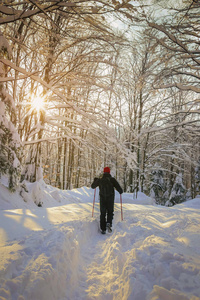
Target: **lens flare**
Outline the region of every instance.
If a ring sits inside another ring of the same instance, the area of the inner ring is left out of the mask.
[[[44,108],[45,102],[44,104],[44,99],[41,97],[32,97],[31,104],[32,108],[38,111],[43,110]]]

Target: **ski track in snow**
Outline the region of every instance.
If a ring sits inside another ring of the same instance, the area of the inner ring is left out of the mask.
[[[156,299],[167,300],[195,300],[200,299],[200,253],[198,228],[200,224],[200,215],[194,210],[189,211],[182,209],[124,204],[124,216],[125,220],[121,222],[119,205],[115,203],[115,214],[112,234],[100,235],[98,220],[99,216],[98,206],[95,207],[95,220],[90,217],[91,205],[89,207],[87,213],[73,215],[72,219],[60,224],[52,224],[40,231],[31,231],[25,236],[20,237],[7,243],[4,253],[0,252],[1,257],[4,262],[3,267],[0,271],[0,299],[17,300],[77,300],[75,299],[122,300],[128,299],[135,300],[152,300]],[[81,211],[81,204],[77,205]]]
[[[195,290],[194,299],[200,294],[200,287],[199,289],[200,278],[199,269],[200,271],[199,256],[200,252],[191,252],[190,246],[187,252],[189,254],[184,257],[185,249],[188,245],[184,233],[184,229],[192,224],[190,218],[185,216],[183,220],[176,222],[176,214],[171,213],[169,210],[164,210],[163,216],[159,210],[159,219],[147,209],[147,213],[139,211],[139,218],[133,209],[132,213],[127,212],[127,221],[119,222],[119,217],[115,227],[114,232],[110,235],[102,237],[102,241],[94,241],[91,247],[94,246],[94,255],[91,263],[87,268],[88,296],[82,299],[132,299],[136,300],[147,299],[190,299],[191,292]],[[165,226],[165,232],[162,230]],[[161,298],[153,298],[157,296]]]
[[[99,230],[99,208],[98,199],[96,199],[95,210],[95,218],[91,218],[93,193],[92,189],[84,187],[70,191],[61,191],[45,184],[41,181],[33,184],[27,184],[29,191],[26,195],[24,205],[18,194],[9,194],[5,187],[0,186],[0,255],[0,300],[143,300],[200,300],[200,236],[199,232],[200,224],[199,203],[200,199],[195,199],[187,203],[170,208],[153,205],[152,199],[140,193],[138,199],[134,199],[133,194],[123,193],[123,200],[124,221],[121,221],[121,214],[118,194],[116,194],[115,213],[113,225],[113,233],[102,235]],[[38,208],[33,202],[43,199],[44,207]]]

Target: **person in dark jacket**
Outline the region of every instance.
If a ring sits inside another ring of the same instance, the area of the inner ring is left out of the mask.
[[[114,214],[114,208],[115,188],[122,195],[123,191],[121,187],[115,178],[111,176],[109,167],[105,167],[104,169],[104,173],[102,177],[103,178],[94,178],[94,180],[91,186],[94,190],[97,187],[99,187],[100,202],[100,226],[102,234],[106,234],[106,230],[107,228],[108,232],[112,232],[112,222]]]

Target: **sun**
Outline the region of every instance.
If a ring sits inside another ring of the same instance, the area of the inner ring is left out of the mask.
[[[45,104],[44,99],[43,97],[36,96],[31,98],[31,103],[32,109],[34,109],[38,111],[38,112],[42,110],[44,110],[44,108]]]

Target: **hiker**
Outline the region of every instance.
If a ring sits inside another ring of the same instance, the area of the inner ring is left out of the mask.
[[[92,184],[91,183],[91,188],[95,189],[95,188],[99,186],[100,204],[100,225],[101,233],[105,235],[107,228],[108,232],[112,232],[112,222],[114,214],[114,200],[115,196],[114,187],[122,195],[123,191],[121,187],[115,178],[111,176],[109,167],[105,167],[104,169],[104,173],[102,177],[103,178],[94,178],[94,180]]]

